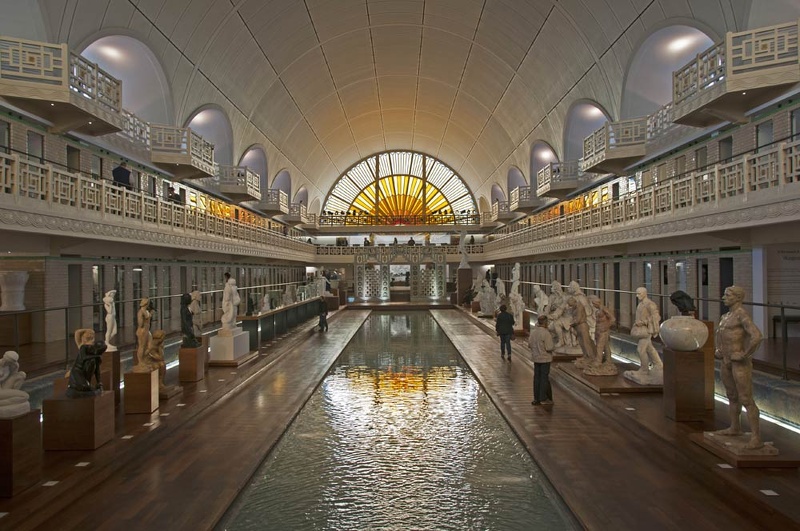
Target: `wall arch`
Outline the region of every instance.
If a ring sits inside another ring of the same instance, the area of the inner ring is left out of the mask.
[[[493,184],[491,190],[491,202],[492,206],[495,202],[506,203],[506,198],[505,193],[502,188],[499,184]]]
[[[532,145],[530,152],[530,177],[532,184],[535,184],[538,172],[549,163],[558,161],[558,157],[554,149],[546,142],[539,140]]]
[[[307,187],[303,186],[298,189],[295,195],[293,202],[298,204],[302,202],[302,203],[308,207],[308,192]]]
[[[524,187],[528,184],[521,170],[515,166],[512,166],[507,173],[507,190],[511,191],[519,187]]]
[[[620,118],[624,119],[645,116],[653,113],[672,100],[672,73],[685,65],[699,53],[711,46],[715,42],[706,32],[691,25],[673,23],[648,34],[639,44],[629,62],[623,83]]]
[[[111,34],[93,39],[80,53],[89,60],[96,63],[122,82],[122,107],[150,123],[173,124],[173,113],[171,89],[163,68],[158,58],[146,44],[135,37],[122,34]]]
[[[607,112],[596,102],[591,100],[582,99],[573,102],[567,114],[564,131],[564,156],[562,160],[566,161],[579,160],[583,155],[583,142],[585,138],[604,125],[610,118]]]
[[[218,164],[233,165],[233,133],[230,121],[226,113],[218,105],[210,104],[201,107],[194,111],[186,122],[184,127],[188,127],[214,145],[214,158]]]
[[[259,176],[260,189],[262,193],[269,189],[268,175],[268,163],[265,151],[261,145],[256,144],[249,147],[244,153],[240,159],[238,165],[248,167]]]
[[[292,189],[291,176],[288,170],[284,169],[279,171],[274,179],[272,184],[271,189],[281,190],[285,192],[288,198],[292,199]]]

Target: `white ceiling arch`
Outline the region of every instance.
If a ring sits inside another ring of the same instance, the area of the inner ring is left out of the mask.
[[[78,2],[40,0],[45,26],[53,41],[77,44],[114,30],[141,33],[162,64],[173,92],[174,111],[179,120],[207,102],[223,107],[230,119],[236,146],[265,144],[271,163],[292,168],[292,181],[309,185],[310,197],[324,196],[339,176],[355,162],[374,153],[395,149],[425,152],[445,162],[462,176],[476,197],[491,195],[491,185],[504,179],[508,166],[529,159],[530,140],[540,138],[557,147],[562,143],[564,107],[581,98],[592,99],[617,118],[624,74],[637,42],[669,18],[695,19],[718,34],[740,29],[747,22],[752,1],[687,2],[683,0],[429,0],[407,1],[361,0],[82,0]]]

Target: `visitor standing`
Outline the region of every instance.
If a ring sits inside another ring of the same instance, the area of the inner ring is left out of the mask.
[[[550,368],[553,357],[554,345],[552,335],[548,328],[548,320],[546,315],[540,315],[537,320],[537,326],[530,331],[529,344],[534,364],[533,397],[532,405],[549,405],[553,403],[552,398],[552,390],[549,379]]]
[[[501,358],[504,359],[507,351],[508,360],[511,361],[511,339],[514,333],[514,327],[515,321],[513,316],[505,310],[507,310],[506,304],[499,307],[500,312],[496,317],[496,326],[495,326],[497,334],[500,338]]]
[[[112,170],[112,174],[113,182],[129,190],[132,190],[132,185],[130,179],[131,171],[128,169],[126,161],[122,161],[117,167]]]

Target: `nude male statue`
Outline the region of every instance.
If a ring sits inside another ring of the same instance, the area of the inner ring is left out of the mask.
[[[572,313],[572,319],[570,326],[574,329],[580,348],[583,353],[583,357],[575,361],[576,368],[585,368],[594,361],[596,346],[592,339],[585,309],[580,301],[575,296],[570,296],[567,301],[569,307]]]
[[[740,418],[743,405],[746,409],[747,415],[751,430],[751,437],[745,448],[756,449],[764,446],[760,438],[759,418],[760,412],[753,399],[752,386],[752,356],[762,340],[763,336],[743,307],[744,289],[737,286],[726,287],[722,300],[731,310],[722,316],[715,335],[716,346],[715,357],[722,360],[721,375],[729,402],[731,424],[729,428],[714,433],[718,435],[738,435],[742,434]]]

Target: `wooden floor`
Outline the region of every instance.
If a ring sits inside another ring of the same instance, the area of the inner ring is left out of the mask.
[[[114,440],[93,452],[46,452],[41,483],[10,499],[0,499],[0,529],[209,529],[216,524],[318,384],[370,311],[360,309],[333,313],[328,333],[313,332],[314,320],[301,325],[269,347],[255,361],[237,369],[212,368],[203,382],[184,384],[184,393],[163,404],[153,415],[119,415]],[[531,406],[532,368],[517,355],[512,363],[500,360],[497,339],[475,324],[472,318],[459,309],[434,309],[434,315],[518,436],[579,520],[587,529],[800,529],[800,477],[797,470],[743,470],[719,468],[720,460],[688,440],[688,434],[726,424],[726,408],[720,408],[704,423],[685,424],[668,421],[662,413],[660,394],[600,396],[555,368],[551,371],[556,405],[549,407]],[[764,435],[782,449],[799,447],[800,435],[782,433],[765,424]],[[767,496],[760,491],[772,489],[780,496]],[[524,342],[516,341],[514,347],[519,355]],[[53,486],[42,486],[49,481],[59,482]]]

